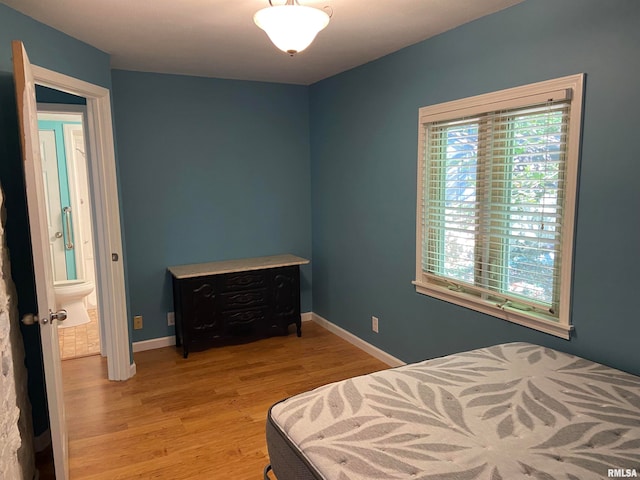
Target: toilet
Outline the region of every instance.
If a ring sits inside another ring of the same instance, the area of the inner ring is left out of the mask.
[[[84,280],[68,280],[64,281],[58,281],[54,283],[54,290],[56,299],[57,309],[63,309],[67,311],[67,319],[58,323],[58,328],[68,328],[89,323],[90,319],[84,301],[87,296],[92,293],[95,287],[92,282]]]

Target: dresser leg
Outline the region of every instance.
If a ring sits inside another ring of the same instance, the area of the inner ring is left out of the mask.
[[[297,337],[301,337],[301,322],[296,324],[296,329]]]

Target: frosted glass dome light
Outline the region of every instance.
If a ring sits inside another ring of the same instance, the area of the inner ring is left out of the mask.
[[[287,0],[285,5],[274,6],[269,0],[270,6],[255,12],[254,21],[258,27],[265,31],[276,47],[292,56],[306,49],[313,41],[319,32],[327,26],[330,20],[330,15],[320,9],[299,5],[297,0]]]

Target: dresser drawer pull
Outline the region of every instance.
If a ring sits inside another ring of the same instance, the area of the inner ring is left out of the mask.
[[[256,322],[256,321],[264,319],[264,315],[262,311],[249,311],[247,312],[240,312],[233,314],[228,317],[228,325],[232,326],[243,325],[249,325]]]

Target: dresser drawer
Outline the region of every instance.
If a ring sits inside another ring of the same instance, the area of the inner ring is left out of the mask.
[[[266,288],[249,291],[226,293],[221,294],[219,299],[222,311],[242,309],[246,309],[255,307],[259,307],[267,305],[269,296]]]
[[[260,309],[256,309],[227,312],[223,313],[224,324],[226,329],[232,332],[255,332],[262,329],[266,319],[267,313],[265,308]]]
[[[254,271],[249,271],[225,274],[221,276],[219,285],[221,291],[225,292],[245,290],[252,290],[261,288],[265,288],[267,284],[265,272],[261,270]]]

